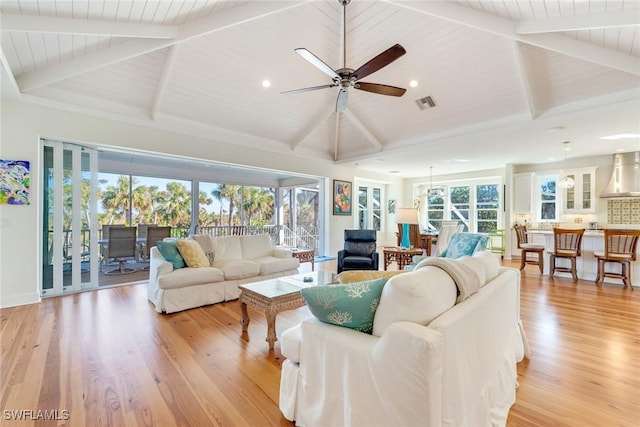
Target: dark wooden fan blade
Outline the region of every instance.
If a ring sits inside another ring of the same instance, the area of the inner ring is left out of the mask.
[[[305,92],[317,90],[327,88],[329,88],[337,86],[337,84],[329,84],[325,85],[311,87],[303,88],[292,90],[281,92],[281,94],[288,94]]]
[[[373,73],[384,67],[397,59],[406,53],[406,51],[400,44],[396,44],[367,62],[351,74],[353,79],[354,76],[356,81]]]
[[[341,79],[340,75],[334,70],[311,52],[304,48],[298,48],[293,50],[303,58],[320,70],[331,77],[333,79]]]
[[[357,89],[379,94],[399,97],[403,95],[406,91],[406,89],[393,86],[374,83],[358,82],[353,86]]]
[[[338,96],[336,102],[336,112],[340,113],[341,112],[345,111],[347,105],[348,97],[348,90],[345,88],[341,88],[338,94]]]

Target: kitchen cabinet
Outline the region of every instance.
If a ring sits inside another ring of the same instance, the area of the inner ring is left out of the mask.
[[[596,167],[592,168],[574,169],[564,171],[564,175],[573,179],[575,184],[572,188],[564,189],[563,209],[564,213],[574,214],[587,213],[595,213],[595,173]]]
[[[516,213],[530,214],[532,211],[532,180],[533,174],[531,173],[513,174],[513,189],[514,211]]]

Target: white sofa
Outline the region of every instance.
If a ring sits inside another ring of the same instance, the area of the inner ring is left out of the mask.
[[[275,247],[268,234],[219,237],[214,237],[207,235],[195,235],[191,237],[200,244],[210,261],[210,266],[197,268],[186,267],[173,270],[173,265],[164,259],[157,247],[152,247],[150,253],[150,270],[148,288],[148,298],[155,306],[157,312],[170,313],[219,302],[236,299],[240,296],[239,284],[257,281],[294,274],[298,272],[299,260],[293,257],[290,250]]]
[[[384,287],[374,319],[373,335],[334,325],[310,318],[284,332],[281,338],[281,352],[287,359],[282,366],[279,407],[284,416],[302,426],[504,426],[510,408],[515,401],[516,379],[516,363],[529,353],[519,318],[519,296],[520,272],[516,269],[500,267],[496,257],[486,251],[475,255],[445,262],[459,262],[471,267],[477,273],[481,288],[464,301],[456,303],[457,289],[452,277],[438,266],[418,265],[415,270],[390,278]]]

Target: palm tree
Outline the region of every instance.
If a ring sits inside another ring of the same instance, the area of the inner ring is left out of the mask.
[[[244,187],[243,190],[243,211],[245,212],[247,225],[254,225],[253,220],[254,216],[258,216],[259,225],[264,225],[273,216],[274,208],[274,189],[270,188]]]
[[[124,175],[118,177],[116,186],[108,186],[102,194],[102,205],[107,213],[107,219],[106,224],[113,224],[115,222],[125,223],[129,218],[130,205],[129,204],[129,177]],[[132,178],[132,184],[136,184],[135,178]]]
[[[221,203],[226,200],[229,202],[228,216],[228,220],[227,225],[232,225],[233,214],[240,199],[242,185],[223,184],[219,184],[218,189],[212,191],[212,196]]]
[[[161,202],[157,210],[161,216],[163,223],[169,224],[180,227],[189,227],[191,222],[191,215],[190,211],[191,203],[191,193],[182,183],[176,182],[169,182],[166,186],[166,191],[159,193]]]

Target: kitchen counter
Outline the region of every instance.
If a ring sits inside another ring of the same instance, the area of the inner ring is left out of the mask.
[[[582,245],[581,256],[577,258],[577,270],[579,278],[588,281],[594,281],[597,274],[597,261],[593,252],[604,252],[604,234],[603,230],[586,230],[583,236]],[[554,245],[552,229],[528,229],[527,232],[533,235],[542,235],[544,238],[544,245],[546,250],[553,250]],[[640,261],[632,262],[631,282],[634,287],[640,287]],[[544,261],[544,274],[548,275],[550,271],[550,259],[549,255],[545,250]],[[610,278],[605,278],[605,283],[620,284],[622,287],[622,281]],[[569,260],[559,259],[557,265],[569,265]],[[570,273],[562,273],[556,272],[556,277],[571,277]],[[608,264],[608,268],[616,268],[612,265]],[[638,253],[640,253],[640,244]]]

